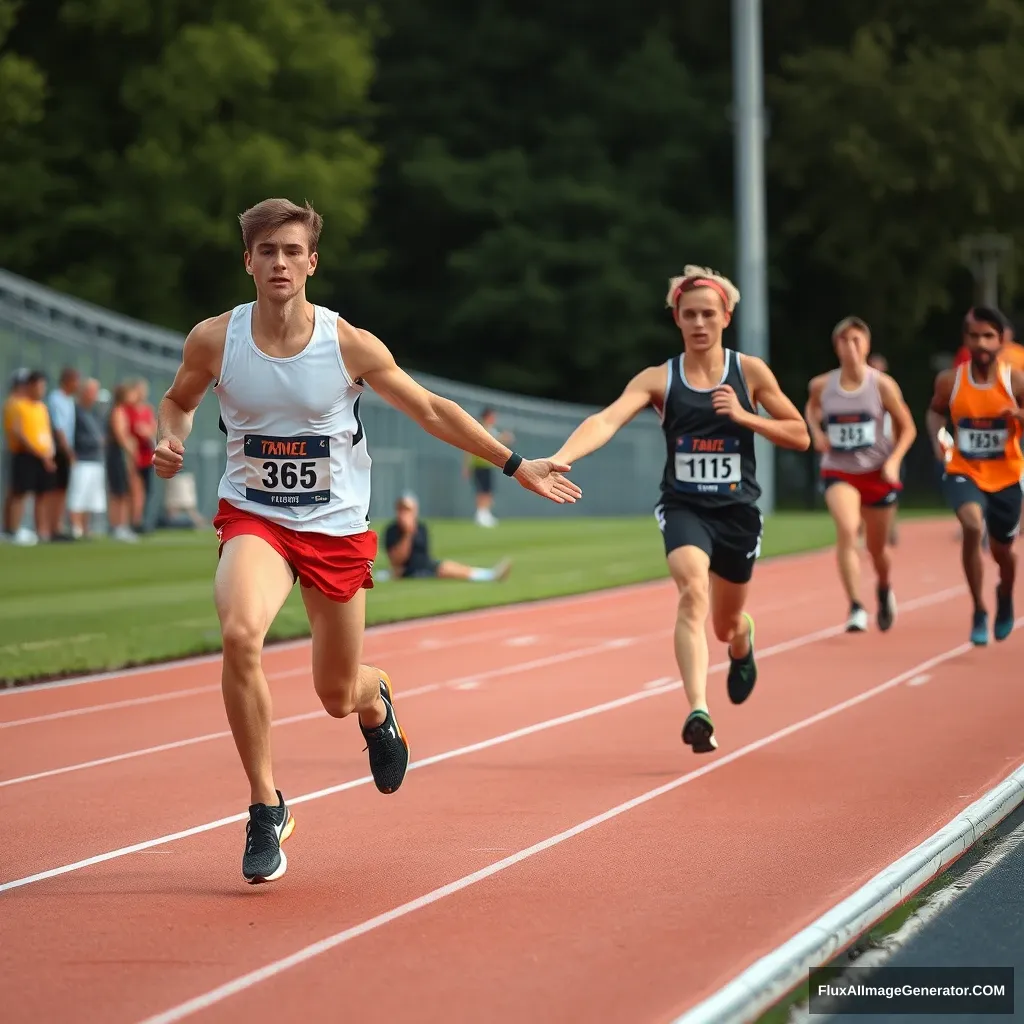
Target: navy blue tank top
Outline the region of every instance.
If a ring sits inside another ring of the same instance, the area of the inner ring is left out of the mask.
[[[683,368],[683,356],[679,355],[667,363],[668,380],[662,422],[666,443],[666,460],[661,489],[661,503],[666,507],[718,508],[729,505],[756,503],[762,493],[757,478],[753,431],[716,412],[712,404],[712,389],[693,388],[686,380]],[[724,370],[720,385],[731,385],[743,409],[755,414],[741,366],[741,355],[726,348]]]

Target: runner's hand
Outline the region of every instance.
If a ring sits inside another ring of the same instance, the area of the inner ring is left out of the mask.
[[[819,432],[813,436],[813,446],[815,451],[820,454],[824,454],[830,451],[831,447],[827,435]]]
[[[532,491],[557,503],[574,503],[582,494],[581,489],[562,475],[572,469],[569,465],[549,459],[523,460],[513,477],[526,489]]]
[[[883,481],[891,485],[896,485],[900,483],[899,474],[900,476],[900,468],[894,459],[889,459],[882,465],[880,474]]]
[[[712,402],[715,412],[736,421],[743,418],[746,414],[741,405],[732,387],[728,385],[721,385],[712,391]]]
[[[168,479],[172,477],[182,468],[185,449],[183,444],[177,438],[167,437],[160,441],[154,452],[153,461],[157,477]]]

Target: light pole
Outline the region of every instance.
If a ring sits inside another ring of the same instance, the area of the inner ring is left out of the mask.
[[[739,351],[769,360],[769,324],[767,302],[766,212],[764,162],[765,119],[764,114],[761,15],[761,0],[732,0],[734,121],[736,244],[738,259],[738,287],[742,296],[738,311]],[[759,479],[763,490],[761,508],[767,516],[775,510],[775,448],[758,435],[755,440]]]
[[[991,231],[982,234],[965,237],[961,243],[962,259],[971,271],[975,282],[975,300],[978,304],[994,307],[998,307],[999,281],[999,271],[1012,246],[1011,238]]]

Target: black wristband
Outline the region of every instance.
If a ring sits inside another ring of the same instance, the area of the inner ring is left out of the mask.
[[[513,477],[524,459],[519,455],[517,453],[513,452],[505,464],[502,470],[503,474],[508,477]]]

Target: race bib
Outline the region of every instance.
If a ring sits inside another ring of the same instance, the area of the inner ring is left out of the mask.
[[[302,436],[288,438],[246,434],[244,438],[244,454],[246,469],[246,496],[248,500],[268,505],[283,505],[300,506],[326,503],[331,500],[330,438],[318,435]]]
[[[871,448],[876,442],[876,423],[873,416],[867,413],[853,413],[828,416],[827,433],[830,446],[835,452],[851,452]]]
[[[742,481],[739,442],[738,438],[698,438],[683,436],[677,440],[675,459],[676,489],[691,493],[723,493],[737,490]]]
[[[1009,435],[1006,420],[989,418],[964,418],[957,422],[957,448],[965,459],[976,460],[990,460],[1003,458]]]

